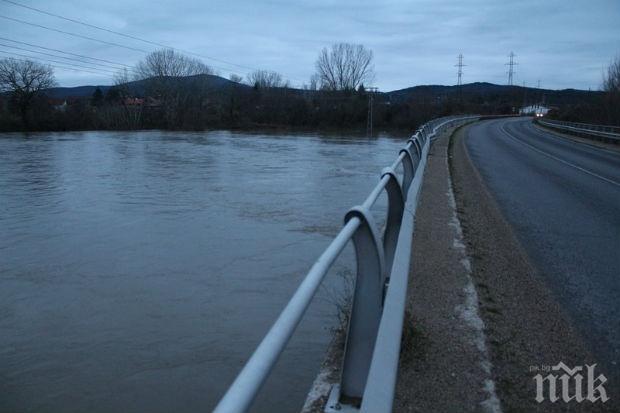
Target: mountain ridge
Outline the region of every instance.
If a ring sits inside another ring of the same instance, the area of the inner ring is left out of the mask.
[[[525,100],[529,94],[529,99],[536,98],[551,104],[577,104],[591,101],[598,97],[602,92],[596,91],[588,91],[570,88],[558,90],[518,86],[500,85],[487,82],[474,82],[461,85],[417,85],[401,89],[378,93],[383,97],[393,102],[401,102],[411,100],[435,100],[461,96],[464,99],[484,99],[492,96],[496,97],[503,96],[521,97]],[[98,87],[105,95],[114,85],[84,85],[72,87],[58,87],[47,89],[43,92],[50,98],[56,99],[79,98],[86,98],[91,96]],[[174,79],[182,85],[197,80],[202,80],[201,86],[217,90],[232,87],[241,87],[248,90],[251,86],[241,83],[237,83],[216,75],[199,75]],[[147,80],[130,81],[124,85],[134,97],[142,97],[145,93]],[[312,91],[309,93],[318,93],[321,91]],[[302,89],[292,89],[298,92]]]

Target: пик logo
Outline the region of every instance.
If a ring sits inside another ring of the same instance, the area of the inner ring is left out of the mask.
[[[593,403],[600,400],[603,404],[609,399],[603,386],[608,380],[602,373],[596,377],[594,372],[596,364],[586,366],[587,373],[586,382],[587,393],[585,397],[583,393],[584,377],[580,372],[584,369],[581,365],[571,369],[562,362],[559,362],[556,366],[552,366],[550,370],[556,372],[562,370],[565,374],[555,373],[551,373],[544,377],[540,373],[533,377],[536,382],[536,401],[540,403],[545,400],[545,382],[548,386],[548,400],[553,403],[559,400],[562,400],[567,403],[574,400],[578,403],[587,400]],[[557,395],[558,385],[558,379],[561,385],[561,396]],[[541,370],[549,371],[548,366]]]

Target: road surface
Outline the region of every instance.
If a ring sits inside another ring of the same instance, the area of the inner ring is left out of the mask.
[[[530,118],[506,118],[478,123],[467,129],[465,144],[469,157],[534,265],[541,273],[545,282],[585,341],[595,360],[617,377],[620,350],[620,153],[571,140],[533,126]]]

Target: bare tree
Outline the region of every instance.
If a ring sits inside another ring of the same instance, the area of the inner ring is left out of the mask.
[[[616,57],[610,64],[607,69],[607,73],[604,73],[603,78],[603,90],[607,92],[614,93],[620,93],[620,57]]]
[[[202,77],[196,75],[214,74],[213,69],[198,59],[185,56],[172,49],[163,49],[151,53],[138,63],[135,70],[137,74],[135,79],[146,80],[146,93],[150,96],[162,100],[163,119],[167,127],[178,127],[186,113],[191,100],[200,100],[205,90],[207,81]],[[181,78],[194,77],[189,79]]]
[[[113,123],[127,129],[134,129],[138,128],[141,122],[142,114],[142,105],[127,105],[127,99],[132,97],[132,92],[130,87],[131,77],[129,71],[125,68],[116,73],[113,79],[114,85],[113,87],[116,91],[116,95],[120,101],[121,105],[119,107],[111,108],[111,112]]]
[[[310,90],[314,90],[314,91],[318,90],[318,89],[320,82],[320,77],[316,73],[312,75],[311,75],[309,84],[308,89]]]
[[[114,88],[118,94],[119,98],[124,99],[130,96],[129,84],[131,81],[131,77],[127,68],[125,68],[115,73],[113,77]]]
[[[259,88],[267,88],[284,87],[288,85],[288,82],[284,82],[282,75],[274,71],[261,70],[257,70],[247,75],[247,81],[249,85]]]
[[[351,44],[347,43],[337,43],[328,48],[324,48],[321,52],[316,62],[316,68],[320,83],[321,88],[329,90],[351,90],[355,89],[364,82],[369,83],[374,79],[374,69],[372,64],[373,58],[373,53],[362,45]]]
[[[603,74],[603,89],[606,93],[605,94],[604,108],[607,115],[606,123],[607,122],[620,125],[620,56],[613,59],[607,69],[607,72]]]
[[[14,103],[19,111],[24,126],[28,126],[28,114],[35,97],[43,90],[52,87],[56,84],[52,67],[30,60],[21,60],[10,58],[0,59],[0,91],[5,92],[9,92]]]
[[[317,74],[316,73],[312,75],[311,75],[308,83],[304,83],[302,84],[301,89],[305,90],[306,91],[317,91],[319,86],[319,79]]]
[[[231,81],[236,83],[240,83],[243,81],[243,77],[233,73],[234,74],[230,74],[229,79]]]
[[[150,53],[136,66],[137,78],[142,79],[168,77],[182,77],[203,74],[213,74],[212,68],[195,58],[188,57],[179,53],[172,49],[163,49]]]

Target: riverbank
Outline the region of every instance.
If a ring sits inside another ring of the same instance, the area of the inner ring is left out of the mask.
[[[0,133],[15,133],[32,134],[37,133],[82,132],[145,132],[149,131],[154,132],[178,132],[185,133],[231,131],[229,132],[245,133],[278,134],[303,134],[336,135],[349,136],[357,138],[368,136],[366,129],[355,127],[344,128],[330,127],[305,127],[278,125],[261,125],[231,126],[227,126],[199,129],[160,129],[156,128],[134,129],[94,129],[90,128],[76,129],[26,130],[22,129],[0,130]],[[380,135],[385,134],[401,137],[406,140],[411,134],[411,128],[384,128],[373,131],[372,137],[375,138]]]

